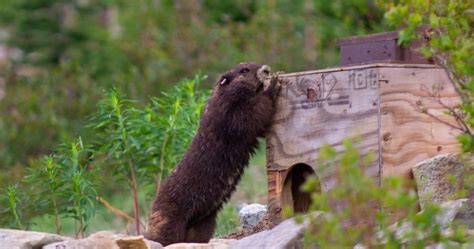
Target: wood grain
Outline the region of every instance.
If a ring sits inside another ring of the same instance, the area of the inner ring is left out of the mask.
[[[444,113],[445,110],[432,95],[437,95],[442,102],[450,107],[459,103],[459,99],[445,71],[439,68],[389,68],[381,67],[379,71],[380,86],[381,130],[381,159],[383,175],[388,176],[395,175],[410,176],[412,167],[419,162],[442,153],[459,152],[459,147],[456,137],[460,132],[441,122],[456,125],[455,120],[450,116]],[[436,117],[436,119],[422,112],[426,111]]]
[[[274,120],[274,124],[267,136],[267,162],[269,182],[269,196],[281,195],[288,168],[299,163],[307,164],[313,168],[321,182],[322,191],[327,190],[334,186],[334,181],[331,177],[336,166],[323,168],[316,162],[321,147],[325,145],[332,145],[339,153],[343,151],[342,141],[346,138],[361,138],[359,148],[363,154],[372,153],[378,158],[375,163],[369,167],[367,173],[379,182],[380,170],[378,162],[379,135],[378,126],[378,89],[377,70],[373,68],[357,68],[353,70],[342,70],[295,74],[284,75],[285,80],[277,104],[277,113]]]

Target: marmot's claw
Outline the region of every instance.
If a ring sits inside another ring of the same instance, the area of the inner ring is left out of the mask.
[[[273,74],[271,79],[270,84],[267,90],[267,92],[272,99],[274,100],[278,94],[281,88],[282,82],[283,80],[281,76],[280,78],[280,73],[282,72],[275,72],[277,73]]]

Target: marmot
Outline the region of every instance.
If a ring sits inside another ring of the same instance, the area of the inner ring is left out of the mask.
[[[146,238],[160,243],[164,246],[175,243],[186,242],[207,243],[212,237],[215,227],[218,212],[234,191],[248,162],[258,145],[257,138],[263,136],[270,125],[275,111],[275,101],[280,85],[280,80],[277,75],[271,78],[269,86],[264,90],[264,78],[269,76],[270,70],[269,66],[252,63],[241,63],[225,73],[216,82],[211,96],[208,101],[199,124],[198,130],[182,160],[161,186],[152,207]]]

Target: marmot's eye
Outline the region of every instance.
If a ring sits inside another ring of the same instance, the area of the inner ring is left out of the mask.
[[[239,72],[242,73],[248,73],[250,70],[248,68],[244,68]]]

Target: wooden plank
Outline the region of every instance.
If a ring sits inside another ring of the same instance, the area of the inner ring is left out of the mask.
[[[338,67],[334,67],[322,69],[305,71],[300,72],[286,73],[281,75],[284,77],[298,76],[314,74],[330,73],[344,71],[349,71],[367,69],[371,69],[383,67],[386,68],[439,68],[435,65],[429,64],[413,64],[393,63],[375,63],[371,64],[357,65],[352,66]]]
[[[268,199],[277,198],[279,199],[279,197],[281,189],[278,189],[277,186],[278,182],[277,177],[278,171],[276,170],[267,170],[268,186]]]
[[[323,145],[328,144],[336,148],[339,152],[343,151],[342,142],[345,138],[358,137],[362,138],[358,148],[365,154],[370,152],[375,154],[377,161],[368,168],[368,174],[378,181],[380,176],[380,171],[378,163],[379,131],[378,117],[379,113],[377,68],[371,67],[354,67],[353,70],[328,71],[312,73],[304,72],[300,74],[296,73],[283,75],[286,81],[283,85],[277,103],[277,112],[274,123],[267,136],[267,164],[269,172],[285,170],[295,164],[303,163],[313,167],[321,182],[323,192],[335,186],[332,178],[335,168],[321,168],[316,162],[319,150]],[[274,193],[281,193],[281,189],[276,186]]]
[[[268,183],[268,199],[275,199],[279,202],[281,207],[286,206],[287,206],[287,204],[292,201],[287,198],[289,197],[293,198],[292,197],[290,192],[290,195],[287,191],[286,195],[284,192],[288,190],[287,188],[285,191],[284,185],[285,179],[289,171],[285,169],[281,170],[276,170],[268,169],[267,171]]]
[[[454,119],[443,113],[443,107],[429,96],[433,92],[439,87],[440,100],[451,107],[460,101],[450,82],[445,71],[439,68],[379,68],[380,89],[381,127],[380,133],[382,155],[381,159],[383,176],[398,175],[409,176],[411,172],[411,167],[421,161],[442,153],[459,152],[459,147],[456,138],[458,131],[440,122],[426,114],[422,113],[423,108],[444,122],[455,124]]]

